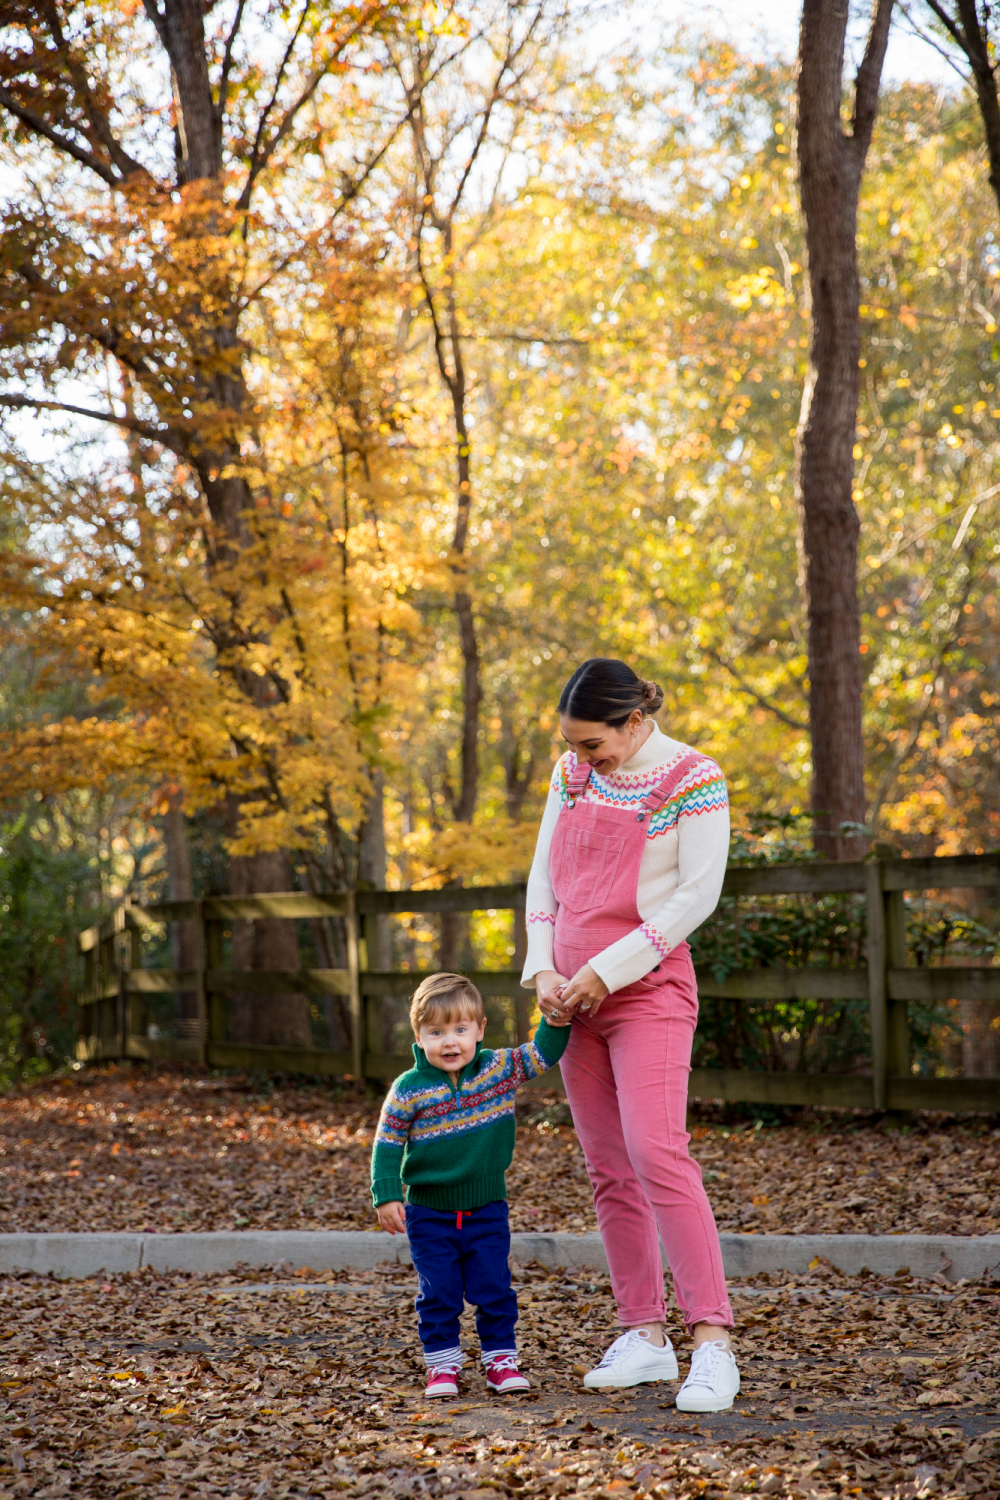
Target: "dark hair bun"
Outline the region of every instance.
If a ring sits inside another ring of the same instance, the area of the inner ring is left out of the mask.
[[[640,711],[645,718],[657,713],[664,701],[662,689],[654,682],[641,678],[625,663],[617,659],[592,658],[577,668],[563,689],[558,706],[560,713],[585,722],[606,723],[613,727],[622,727],[634,711]]]
[[[658,685],[650,680],[646,680],[643,685],[643,697],[645,702],[644,715],[655,715],[662,706],[664,699],[663,689]]]

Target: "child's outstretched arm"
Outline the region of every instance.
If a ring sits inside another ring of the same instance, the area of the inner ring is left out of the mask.
[[[532,1040],[511,1051],[511,1058],[515,1071],[521,1073],[523,1080],[531,1079],[540,1075],[555,1065],[563,1055],[570,1036],[571,1029],[569,1025],[551,1026],[543,1016]]]
[[[397,1090],[398,1079],[391,1087],[382,1108],[373,1146],[371,1169],[371,1190],[380,1225],[390,1233],[405,1232],[401,1175],[403,1151],[408,1139],[413,1113],[412,1105]]]

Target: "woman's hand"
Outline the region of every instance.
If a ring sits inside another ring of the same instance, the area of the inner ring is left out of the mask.
[[[405,1211],[402,1201],[392,1201],[380,1205],[376,1210],[380,1228],[391,1234],[406,1233]]]
[[[536,976],[536,990],[540,1010],[548,1023],[555,1026],[564,1026],[570,1023],[572,1013],[564,1011],[561,1001],[562,991],[567,982],[565,977],[554,971],[540,971]]]
[[[585,964],[569,982],[564,985],[560,998],[562,1009],[570,1014],[578,1008],[583,1014],[595,1015],[609,992],[608,988],[589,964]]]

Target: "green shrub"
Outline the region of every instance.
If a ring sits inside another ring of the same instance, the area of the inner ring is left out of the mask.
[[[76,1033],[76,993],[80,976],[75,932],[95,918],[85,902],[95,883],[91,861],[76,847],[62,848],[40,825],[40,818],[26,812],[0,826],[0,1090],[44,1072],[71,1057]]]
[[[838,893],[748,897],[723,896],[715,913],[690,939],[695,964],[707,967],[720,982],[737,970],[756,968],[855,968],[864,966],[866,954],[866,903],[859,893]],[[694,1057],[695,1066],[848,1073],[870,1071],[868,1000],[727,1000],[704,997],[702,1001]],[[906,900],[909,963],[919,965],[992,960],[998,950],[998,935],[964,913],[916,894]],[[810,864],[815,858],[806,842],[806,819],[788,816],[753,820],[748,833],[734,837],[729,863],[739,865]],[[953,1007],[912,1002],[908,1008],[913,1062],[921,1073],[942,1072],[957,1023]]]

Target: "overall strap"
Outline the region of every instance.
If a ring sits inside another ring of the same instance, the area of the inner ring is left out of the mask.
[[[590,763],[577,763],[567,779],[567,790],[569,798],[567,806],[570,810],[575,804],[576,799],[583,794],[589,781],[592,769]]]
[[[637,815],[637,820],[640,824],[649,816],[654,815],[666,803],[673,792],[687,774],[702,757],[699,752],[690,751],[656,784],[643,800],[640,810]]]

